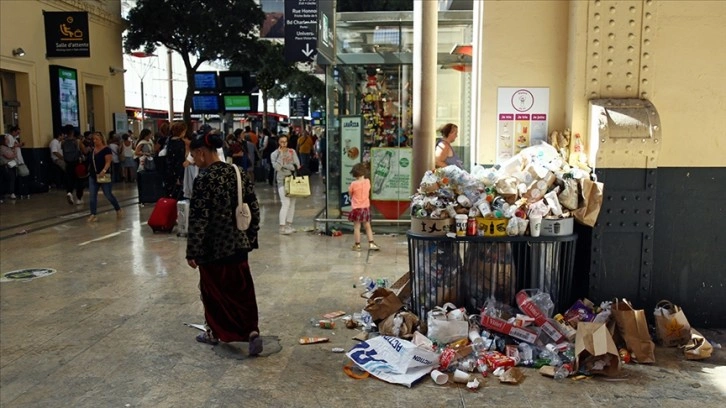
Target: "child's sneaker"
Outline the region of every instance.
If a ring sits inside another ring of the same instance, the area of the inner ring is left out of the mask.
[[[354,251],[361,251],[361,246],[358,242],[357,244],[354,244],[351,249]]]
[[[378,251],[380,250],[380,247],[373,242],[370,242],[369,245],[369,250]]]

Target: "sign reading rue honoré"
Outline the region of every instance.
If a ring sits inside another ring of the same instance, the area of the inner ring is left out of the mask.
[[[285,0],[285,39],[284,52],[285,60],[291,62],[301,62],[312,61],[317,52],[317,34],[318,12],[316,0]]]

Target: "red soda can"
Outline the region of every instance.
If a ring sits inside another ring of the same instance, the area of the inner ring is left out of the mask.
[[[468,218],[467,227],[467,236],[476,236],[477,234],[477,223],[475,218],[474,217],[470,217]]]

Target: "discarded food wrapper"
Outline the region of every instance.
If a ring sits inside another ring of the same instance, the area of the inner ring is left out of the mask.
[[[480,384],[480,382],[475,378],[474,378],[466,384],[467,388],[470,390],[475,390],[479,388]]]
[[[486,352],[483,356],[486,360],[488,366],[492,369],[496,369],[501,367],[506,368],[512,367],[515,365],[515,361],[512,358],[508,357],[497,351]]]
[[[499,378],[500,382],[502,383],[517,384],[521,382],[524,378],[524,374],[520,369],[516,367],[512,367],[505,371]]]
[[[544,365],[539,369],[539,373],[544,376],[550,377],[554,377],[555,373],[556,367],[548,365]]]
[[[324,337],[303,337],[299,339],[299,344],[311,344],[328,342],[330,338]]]
[[[334,353],[341,353],[345,352],[345,350],[344,348],[336,347],[334,348],[333,348],[330,350]]]
[[[334,311],[336,312],[332,312],[324,314],[323,317],[325,319],[333,319],[337,317],[345,315],[345,312],[343,311]]]
[[[686,359],[691,360],[699,360],[709,358],[713,351],[713,346],[707,341],[703,335],[694,329],[691,329],[691,339],[683,348]]]

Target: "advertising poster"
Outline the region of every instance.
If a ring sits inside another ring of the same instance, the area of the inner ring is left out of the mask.
[[[496,161],[500,162],[513,156],[523,149],[546,141],[548,132],[549,98],[549,88],[498,88],[497,152]]]
[[[76,71],[74,70],[60,68],[58,72],[60,103],[60,108],[61,122],[65,124],[71,124],[76,127],[80,125],[79,120],[78,93]]]
[[[348,192],[348,187],[354,179],[350,173],[354,165],[361,162],[362,121],[362,116],[340,116],[341,129],[340,132],[342,144],[341,155],[341,212],[346,213],[351,212],[351,204]]]
[[[412,148],[371,148],[371,192],[373,200],[408,200],[410,196],[412,187]]]

